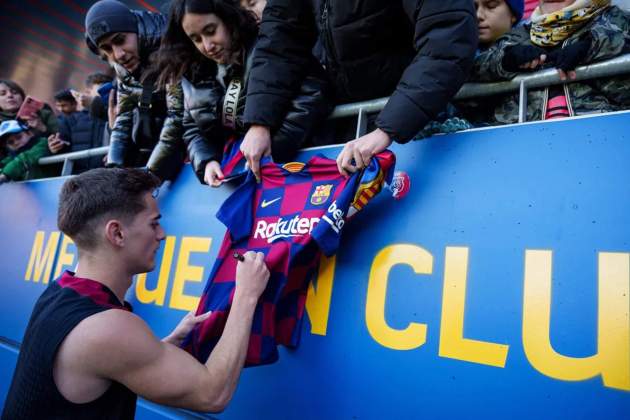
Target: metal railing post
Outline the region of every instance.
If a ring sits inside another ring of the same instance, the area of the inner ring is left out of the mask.
[[[63,167],[62,169],[61,176],[67,176],[72,174],[73,167],[74,165],[74,161],[68,158],[67,157],[64,161]]]
[[[367,133],[367,127],[368,119],[366,114],[367,114],[364,110],[364,108],[360,108],[358,113],[357,120],[357,125],[355,138],[358,138],[362,136]]]
[[[519,91],[519,103],[518,122],[521,123],[527,121],[527,90],[526,79],[520,80]]]

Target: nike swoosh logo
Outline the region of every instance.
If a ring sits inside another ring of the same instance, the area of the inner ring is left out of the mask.
[[[260,207],[265,208],[277,201],[281,199],[281,197],[279,197],[272,200],[268,201],[263,200]]]

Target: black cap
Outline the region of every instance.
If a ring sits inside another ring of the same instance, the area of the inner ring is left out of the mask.
[[[90,7],[86,15],[85,22],[86,37],[95,45],[105,36],[112,33],[123,32],[130,32],[137,33],[138,31],[136,18],[132,11],[124,4],[115,0],[101,0]]]

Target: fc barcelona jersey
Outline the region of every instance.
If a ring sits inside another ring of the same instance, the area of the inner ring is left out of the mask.
[[[252,173],[224,203],[216,216],[228,229],[197,309],[197,315],[211,310],[213,314],[208,319],[194,328],[184,342],[183,347],[201,362],[205,361],[221,336],[228,316],[235,287],[235,275],[237,260],[232,257],[233,252],[245,253],[249,250],[263,252],[271,275],[267,287],[256,306],[246,361],[247,366],[271,363],[278,359],[277,344],[294,346],[298,344],[309,282],[316,276],[321,252],[330,257],[337,251],[344,224],[390,181],[394,170],[395,156],[388,150],[373,157],[367,168],[347,178],[339,174],[335,160],[316,155],[306,163],[275,164],[267,157],[261,163],[261,183],[257,183]]]

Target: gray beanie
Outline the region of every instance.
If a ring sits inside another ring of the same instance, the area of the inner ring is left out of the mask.
[[[115,0],[100,0],[90,7],[86,15],[85,22],[86,35],[95,46],[104,36],[118,32],[130,32],[137,33],[138,31],[136,18],[132,11],[124,4]]]

